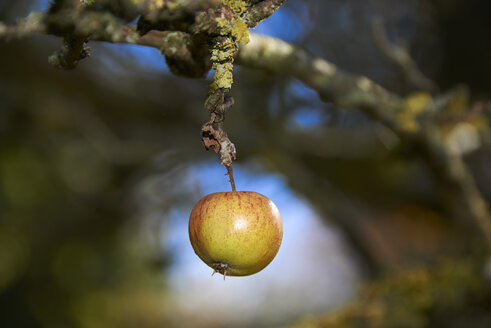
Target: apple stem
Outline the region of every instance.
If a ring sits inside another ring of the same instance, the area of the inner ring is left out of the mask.
[[[235,192],[236,190],[235,182],[234,180],[233,173],[233,169],[231,164],[226,166],[228,172],[227,174],[229,177],[229,181],[231,185],[232,191]]]

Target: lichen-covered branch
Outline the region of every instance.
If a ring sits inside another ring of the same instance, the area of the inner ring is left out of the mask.
[[[151,2],[142,0],[110,1],[66,1],[54,1],[47,13],[32,15],[15,26],[0,25],[0,39],[5,38],[20,37],[33,33],[44,33],[64,37],[64,46],[49,59],[56,67],[73,68],[79,60],[87,56],[88,50],[85,45],[85,40],[96,40],[119,43],[133,43],[147,45],[160,49],[165,56],[171,70],[174,74],[191,77],[203,77],[211,67],[217,72],[210,88],[212,93],[220,88],[230,89],[233,82],[233,63],[239,44],[246,44],[249,40],[248,26],[254,26],[261,20],[271,15],[284,1],[227,0],[173,1]],[[179,32],[175,34],[165,33],[163,43],[156,39],[140,37],[156,31]],[[141,14],[136,29],[126,26],[127,22],[135,18]],[[182,37],[183,47],[176,45]]]
[[[77,65],[79,61],[89,56],[90,56],[90,49],[86,45],[87,40],[82,37],[67,36],[63,40],[63,44],[61,48],[48,58],[48,62],[54,67],[60,69],[74,69]]]
[[[240,48],[237,62],[242,65],[272,72],[279,75],[292,76],[297,78],[319,93],[323,100],[333,102],[341,108],[360,108],[400,133],[411,133],[405,127],[405,122],[397,115],[404,109],[400,98],[386,90],[364,76],[354,76],[342,71],[333,64],[312,55],[306,51],[296,47],[291,44],[275,38],[261,35],[252,34],[250,43]]]
[[[266,0],[258,2],[254,0],[255,4],[250,7],[244,15],[244,22],[250,27],[255,27],[261,21],[267,18],[273,14],[286,0]]]
[[[60,69],[74,69],[80,61],[90,55],[90,50],[86,44],[87,40],[86,35],[73,35],[67,28],[67,31],[62,31],[63,39],[63,43],[61,48],[48,58],[48,62],[54,67]],[[51,3],[49,10],[49,15],[44,17],[47,18],[55,14],[66,19],[80,12],[85,4],[83,1],[71,0],[58,0]]]
[[[211,67],[210,57],[207,45],[202,39],[194,37],[188,33],[177,31],[168,31],[160,34],[155,41],[158,45],[160,42],[160,51],[165,57],[165,59],[170,71],[176,75],[195,78],[204,78]],[[151,32],[144,36],[141,40],[145,40],[153,37]]]
[[[0,40],[8,40],[26,37],[36,33],[43,34],[47,34],[46,25],[42,22],[45,15],[42,13],[37,13],[33,12],[26,17],[18,20],[16,25],[7,25],[1,22],[0,23]]]

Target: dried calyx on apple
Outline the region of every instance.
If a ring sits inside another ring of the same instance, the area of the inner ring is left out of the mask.
[[[267,197],[258,193],[249,191],[233,191],[209,194],[198,201],[191,213],[189,223],[189,236],[195,252],[202,260],[215,271],[225,276],[247,276],[258,272],[265,268],[275,257],[281,244],[283,232],[282,220],[278,209],[274,203]]]

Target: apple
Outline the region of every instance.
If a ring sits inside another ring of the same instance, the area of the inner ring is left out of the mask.
[[[269,264],[277,254],[282,241],[283,229],[280,212],[274,203],[267,197],[258,193],[249,191],[234,191],[230,192],[221,192],[209,194],[198,201],[191,213],[189,223],[189,234],[191,243],[195,252],[207,265],[225,276],[246,276],[259,272]]]

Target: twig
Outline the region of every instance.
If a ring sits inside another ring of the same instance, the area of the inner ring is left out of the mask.
[[[205,104],[205,108],[210,111],[210,120],[203,125],[201,131],[201,140],[206,150],[213,150],[220,155],[220,162],[227,170],[230,179],[230,183],[233,191],[235,191],[235,182],[233,176],[232,165],[232,161],[236,159],[236,151],[235,146],[229,139],[227,134],[223,128],[223,124],[225,119],[225,112],[235,103],[232,97],[224,95],[224,91],[220,89],[215,93],[209,96]]]
[[[87,39],[86,35],[75,35],[70,27],[70,20],[74,21],[79,17],[81,12],[85,5],[85,2],[77,0],[54,0],[50,5],[48,12],[42,19],[48,23],[47,29],[57,29],[57,26],[50,26],[50,18],[55,16],[64,18],[67,29],[62,32],[63,38],[63,43],[61,48],[48,58],[48,62],[55,68],[68,70],[73,69],[77,66],[80,60],[90,56],[90,49],[86,46]]]
[[[63,44],[61,48],[48,58],[48,62],[54,67],[58,69],[62,69],[67,70],[74,69],[78,65],[79,61],[85,58],[90,56],[90,49],[86,45],[86,38],[82,37],[68,36],[63,39]]]
[[[422,73],[413,59],[404,43],[400,42],[398,44],[394,44],[389,41],[387,37],[387,33],[381,20],[373,20],[372,25],[372,30],[375,42],[380,51],[400,70],[403,76],[410,85],[420,90],[427,91],[433,93],[438,92],[438,88],[436,84]]]
[[[7,40],[29,36],[33,34],[47,34],[46,26],[43,22],[45,15],[44,13],[37,13],[33,12],[26,17],[18,20],[16,25],[7,25],[1,22],[0,23],[0,40],[5,39]]]
[[[273,14],[286,0],[265,0],[257,3],[250,7],[244,15],[243,18],[245,23],[250,27],[254,27],[261,21],[267,18]]]

